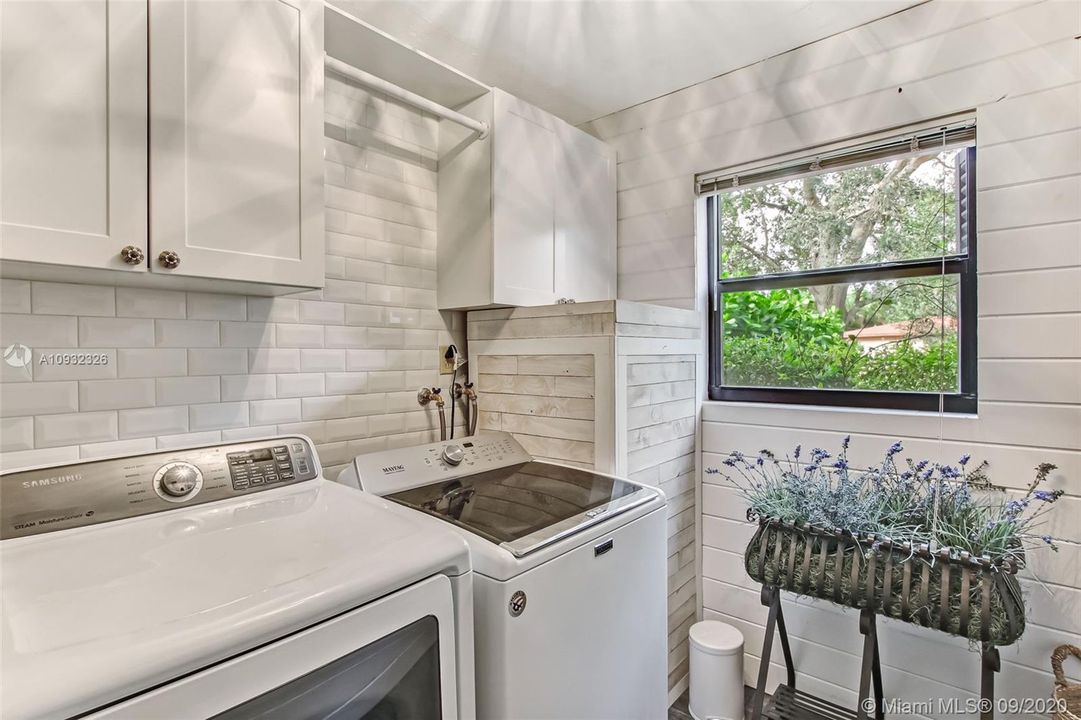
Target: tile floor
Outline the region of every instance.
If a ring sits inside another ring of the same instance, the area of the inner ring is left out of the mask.
[[[685,691],[669,709],[668,716],[668,720],[692,720],[688,705],[689,703],[689,691]],[[753,698],[753,688],[745,686],[745,720],[752,720],[750,710]],[[766,707],[768,707],[769,701],[769,697],[766,698]]]

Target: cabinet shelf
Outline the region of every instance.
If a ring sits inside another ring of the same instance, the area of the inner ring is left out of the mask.
[[[407,45],[332,4],[327,4],[325,10],[325,48],[328,55],[446,107],[455,109],[489,92],[489,87],[420,51]]]

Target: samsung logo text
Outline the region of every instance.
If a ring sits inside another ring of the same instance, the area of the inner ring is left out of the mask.
[[[66,475],[61,475],[38,479],[28,480],[21,483],[23,488],[29,489],[41,487],[65,484],[81,480],[83,476],[80,474],[70,474]]]

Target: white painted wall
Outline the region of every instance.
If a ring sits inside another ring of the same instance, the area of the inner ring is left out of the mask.
[[[335,472],[359,452],[438,439],[434,408],[420,409],[415,392],[422,385],[447,385],[450,377],[439,379],[437,345],[464,341],[464,315],[436,311],[436,119],[328,76],[326,80],[325,166],[326,188],[326,289],[277,298],[0,280],[0,348],[18,342],[35,349],[32,373],[0,363],[0,459],[5,470],[30,465],[291,432],[312,436],[328,474]],[[38,365],[41,353],[79,349],[107,355],[101,366],[59,367]]]
[[[964,451],[990,460],[995,481],[1017,488],[1029,481],[1034,464],[1047,460],[1061,466],[1052,482],[1067,491],[1049,529],[1063,539],[1061,553],[1034,556],[1031,564],[1052,595],[1028,577],[1029,626],[1020,643],[1004,650],[999,696],[1046,697],[1052,689],[1047,657],[1056,643],[1081,641],[1081,424],[1081,40],[1081,4],[1074,2],[932,2],[593,122],[589,129],[616,146],[619,156],[619,297],[687,307],[701,301],[701,266],[696,263],[693,175],[973,108],[978,121],[978,170],[980,403],[978,416],[940,418],[921,414],[710,403],[704,405],[702,435],[703,467],[716,467],[729,450],[788,449],[795,445],[833,447],[852,432],[855,461],[869,463],[897,437],[906,440],[906,454],[953,461]],[[701,485],[703,615],[733,622],[747,637],[747,680],[757,674],[765,612],[742,568],[742,551],[752,532],[739,501],[715,474]],[[978,658],[963,640],[885,620],[881,638],[887,695],[916,700],[932,695],[971,697],[978,689]],[[860,652],[857,615],[823,603],[785,602],[801,686],[848,706],[854,703]]]

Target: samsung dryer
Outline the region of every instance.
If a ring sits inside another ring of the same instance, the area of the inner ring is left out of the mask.
[[[384,499],[355,492],[324,479],[314,447],[305,436],[288,436],[69,463],[5,473],[0,479],[0,567],[3,571],[0,715],[6,719],[93,718],[356,718],[469,719],[474,717],[471,577],[467,544],[456,534]]]

